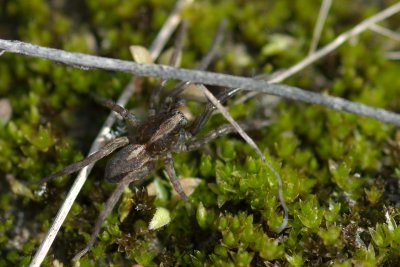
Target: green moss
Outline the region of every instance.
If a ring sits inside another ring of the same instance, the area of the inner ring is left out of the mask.
[[[373,120],[303,104],[283,100],[273,109],[271,126],[259,131],[250,132],[269,161],[282,176],[284,197],[289,207],[289,224],[282,234],[275,233],[284,218],[277,197],[277,181],[251,148],[234,135],[221,138],[193,153],[174,154],[176,172],[183,177],[197,177],[203,180],[190,198],[189,207],[170,195],[171,188],[161,170],[156,175],[157,198],[149,197],[144,190],[127,190],[118,206],[107,220],[93,249],[80,262],[80,266],[108,265],[113,266],[140,264],[147,266],[257,266],[265,264],[289,266],[318,266],[328,262],[335,266],[398,266],[400,241],[398,194],[399,131],[393,127]],[[79,70],[42,60],[6,53],[0,60],[0,95],[10,101],[13,111],[12,117],[0,130],[0,185],[0,266],[27,266],[63,200],[71,182],[71,177],[64,177],[50,183],[46,190],[32,183],[83,157],[108,112],[91,101],[89,91],[115,100],[129,79],[129,75],[92,70]],[[198,1],[184,10],[183,15],[190,25],[182,61],[182,67],[194,67],[212,42],[212,34],[223,17],[228,19],[223,53],[210,70],[247,76],[289,67],[306,56],[320,1],[254,1],[249,4],[242,1]],[[167,17],[174,1],[93,1],[82,1],[75,6],[51,5],[46,1],[8,1],[2,2],[0,29],[8,39],[18,39],[46,46],[130,60],[129,44],[148,46]],[[399,112],[400,95],[399,65],[384,58],[391,41],[371,32],[366,32],[287,81],[290,84]],[[42,266],[53,266],[56,259],[68,265],[70,258],[88,242],[97,215],[114,186],[102,181],[104,166],[102,160],[89,179]],[[320,47],[330,42],[340,33],[378,11],[380,7],[366,4],[334,2],[321,38]],[[266,107],[261,107],[261,96],[257,99],[231,108],[232,115],[238,119],[260,118]],[[171,213],[171,223],[153,232],[147,228],[158,206],[166,207]],[[144,82],[144,89],[129,105],[146,108],[147,92],[153,82]],[[222,116],[216,115],[206,126],[203,134],[225,122]],[[394,30],[400,21],[395,17],[382,24]],[[202,109],[202,105],[187,103],[196,117]]]

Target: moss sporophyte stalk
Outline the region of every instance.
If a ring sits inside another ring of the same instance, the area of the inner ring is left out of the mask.
[[[289,209],[289,225],[280,235],[275,232],[282,221],[283,213],[276,194],[278,185],[275,177],[248,145],[234,133],[202,146],[198,151],[173,154],[175,170],[181,180],[193,182],[195,190],[189,197],[189,207],[175,196],[167,174],[157,165],[154,173],[137,190],[133,185],[122,192],[122,198],[106,221],[91,252],[80,259],[80,266],[114,265],[173,266],[262,266],[266,264],[284,266],[320,266],[328,263],[333,266],[398,266],[400,242],[398,182],[399,178],[400,133],[396,126],[318,106],[299,103],[261,95],[236,105],[239,96],[226,103],[230,113],[239,121],[263,118],[271,122],[267,127],[249,132],[267,159],[282,178],[283,196]],[[84,157],[107,115],[107,111],[92,99],[88,92],[110,99],[117,99],[132,75],[94,70],[83,71],[49,61],[4,52],[0,61],[0,100],[8,102],[12,112],[0,115],[0,266],[27,266],[31,261],[73,182],[73,177],[60,177],[44,187],[36,185],[40,179]],[[212,42],[213,35],[205,32],[215,32],[223,17],[228,21],[222,50],[210,67],[211,71],[249,77],[288,68],[307,56],[321,1],[218,1],[195,2],[183,10],[182,17],[189,23],[180,66],[194,70]],[[131,61],[129,47],[133,45],[148,46],[164,23],[175,1],[82,1],[76,5],[36,0],[32,1],[5,1],[0,11],[0,30],[4,39],[19,40],[37,45]],[[374,31],[366,30],[284,83],[323,94],[339,97],[399,113],[400,68],[397,61],[388,60],[387,53],[397,49],[398,43]],[[107,161],[102,159],[95,167],[41,266],[69,265],[71,258],[88,243],[97,215],[114,189],[113,185],[102,180]],[[385,4],[333,1],[322,31],[318,47],[324,47],[341,34],[390,5]],[[157,78],[140,80],[142,91],[133,96],[127,106],[135,114],[144,114],[148,108],[150,89],[158,86]],[[203,128],[200,134],[206,134],[226,122],[220,114],[216,114]],[[158,209],[162,223],[171,219],[168,224],[153,230],[148,228]],[[396,29],[400,18],[396,15],[377,25],[389,29]],[[192,116],[198,117],[205,105],[187,101]],[[174,45],[175,34],[165,50]],[[167,82],[167,89],[173,87],[173,82]]]

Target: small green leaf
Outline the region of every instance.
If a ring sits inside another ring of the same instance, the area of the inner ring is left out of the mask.
[[[18,195],[26,197],[33,200],[35,199],[35,197],[30,188],[28,187],[24,184],[15,179],[15,178],[13,175],[9,174],[5,176],[7,180],[13,193]]]
[[[123,222],[128,215],[133,205],[132,194],[132,193],[129,188],[126,188],[122,197],[121,203],[120,204],[118,208],[119,220],[121,222]]]
[[[237,239],[236,241],[234,233],[230,231],[225,231],[227,232],[223,232],[223,242],[226,246],[230,247],[234,247],[236,245]]]
[[[374,184],[369,190],[366,187],[364,190],[366,194],[367,200],[372,204],[376,204],[379,200],[381,197],[383,193],[383,190],[378,189]]]
[[[324,213],[325,218],[328,222],[332,223],[337,220],[338,215],[341,208],[341,202],[335,203],[332,201],[330,201],[329,204],[329,209],[327,210],[325,210],[325,215]]]
[[[152,230],[156,230],[170,223],[171,219],[169,210],[166,209],[161,207],[158,207],[151,221],[150,220],[149,229]]]
[[[320,229],[318,233],[318,234],[322,239],[325,245],[336,245],[336,246],[340,245],[340,241],[339,238],[341,231],[339,227],[335,226],[331,226],[327,229]]]
[[[304,262],[304,260],[302,256],[302,254],[295,254],[291,255],[285,254],[285,257],[288,262],[290,266],[295,267],[299,267],[303,266]]]
[[[387,224],[379,224],[379,222],[376,226],[375,231],[373,228],[369,228],[369,231],[373,241],[379,247],[385,247],[389,246],[390,242],[392,241],[393,235],[391,231],[389,229]]]
[[[200,227],[203,229],[207,228],[207,211],[204,206],[202,202],[200,202],[197,209],[196,216],[197,221]]]
[[[301,209],[299,214],[298,215],[299,218],[303,225],[310,229],[317,230],[322,220],[324,214],[324,210],[323,209],[319,207],[318,201],[316,199],[313,195],[310,199],[304,202],[300,200],[299,204]]]
[[[270,39],[268,43],[262,48],[261,53],[266,56],[270,56],[275,55],[286,52],[288,49],[293,48],[294,45],[295,47],[296,42],[294,38],[288,35],[280,34],[274,34],[270,36]]]
[[[134,61],[137,63],[142,64],[149,64],[153,63],[153,61],[149,51],[148,50],[148,49],[142,46],[137,45],[133,45],[129,47],[129,48]]]
[[[37,132],[33,130],[26,128],[24,128],[25,137],[30,143],[36,147],[41,151],[46,152],[49,148],[53,146],[55,142],[55,140],[51,133],[50,129],[44,127],[44,126],[40,125],[38,130]]]

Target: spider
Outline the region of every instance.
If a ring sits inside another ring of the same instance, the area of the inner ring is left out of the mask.
[[[179,109],[183,104],[180,98],[175,96],[185,87],[181,83],[166,97],[164,102],[157,110],[159,96],[155,95],[161,92],[156,89],[152,96],[149,112],[149,117],[144,121],[140,121],[133,113],[109,100],[98,97],[95,97],[102,105],[119,114],[123,119],[127,129],[127,136],[118,137],[105,145],[99,150],[86,158],[42,179],[41,183],[47,182],[57,177],[70,174],[115,152],[107,162],[105,170],[105,180],[112,183],[117,183],[116,187],[106,202],[98,217],[90,240],[84,249],[77,254],[72,260],[77,261],[92,248],[101,229],[103,223],[118,201],[125,188],[131,183],[140,181],[151,174],[159,160],[163,162],[173,188],[184,201],[188,203],[188,198],[178,180],[174,167],[172,153],[192,151],[222,135],[234,132],[234,128],[228,124],[221,126],[200,138],[195,138],[216,108],[211,103],[207,104],[202,114],[189,124],[184,115]],[[268,125],[269,121],[248,121],[239,123],[243,129],[259,129]],[[237,93],[238,89],[222,91],[218,96],[219,101],[223,102],[228,98]]]

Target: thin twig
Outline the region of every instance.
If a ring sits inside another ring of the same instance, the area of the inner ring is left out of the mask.
[[[44,58],[60,62],[73,66],[82,68],[94,68],[124,72],[135,74],[139,76],[154,77],[165,79],[172,79],[184,81],[189,81],[193,83],[205,84],[233,88],[243,88],[243,90],[255,91],[275,95],[294,100],[308,103],[321,105],[335,110],[344,111],[362,116],[369,117],[387,123],[391,123],[400,126],[400,115],[383,109],[375,108],[362,104],[353,102],[337,97],[329,96],[303,90],[299,88],[280,84],[272,84],[269,82],[224,74],[195,70],[176,68],[170,66],[150,64],[138,64],[134,62],[75,53],[65,52],[65,51],[37,46],[17,41],[0,40],[0,48],[12,52],[38,57]],[[400,2],[398,6],[400,9]]]
[[[217,51],[221,44],[224,38],[224,32],[227,26],[227,22],[224,18],[219,24],[218,26],[214,37],[212,43],[204,57],[202,59],[198,67],[196,68],[199,70],[206,70],[211,63],[211,62],[215,57],[217,53]]]
[[[185,37],[187,33],[188,25],[187,21],[182,21],[181,26],[176,37],[175,38],[172,54],[169,60],[169,65],[178,67],[180,63],[180,57],[182,53],[184,38]],[[161,80],[159,83],[153,90],[150,97],[149,114],[150,116],[154,116],[159,108],[160,103],[160,97],[162,89],[164,88],[167,82],[167,80]]]
[[[391,39],[395,41],[400,42],[400,35],[399,33],[386,28],[376,24],[371,24],[369,28],[373,31]]]
[[[181,14],[180,14],[182,10],[185,5],[190,3],[194,1],[192,0],[177,0],[177,1],[173,10],[161,29],[156,38],[151,45],[149,49],[152,57],[154,59],[158,57],[166,43],[169,39],[174,31],[177,27],[181,20]]]
[[[253,140],[240,126],[232,117],[230,114],[218,100],[206,87],[201,85],[200,87],[206,96],[210,101],[222,114],[225,118],[235,129],[248,144],[252,147],[262,160],[263,162],[273,174],[276,178],[278,183],[278,198],[281,205],[284,211],[284,218],[278,230],[280,232],[285,229],[288,222],[288,210],[287,206],[283,197],[282,184],[282,180],[280,175],[266,159],[264,155]]]
[[[212,60],[215,56],[219,47],[221,44],[223,40],[224,35],[223,32],[225,28],[227,23],[226,20],[222,20],[219,24],[215,35],[213,39],[212,43],[207,52],[202,59],[200,63],[196,69],[199,70],[206,70],[211,63]],[[174,97],[180,94],[185,88],[187,86],[191,83],[189,82],[180,82],[171,90],[168,96],[170,97]]]
[[[392,60],[400,60],[400,51],[390,51],[392,52],[387,52],[385,56],[387,59]]]
[[[327,45],[320,49],[314,53],[309,55],[298,63],[287,69],[281,72],[269,81],[269,83],[279,83],[297,73],[319,59],[325,56],[334,50],[348,40],[358,35],[369,28],[370,26],[375,24],[399,12],[400,10],[400,2],[391,6],[372,16],[358,24],[350,30],[341,34],[337,38]],[[246,97],[247,99],[252,98],[259,93],[255,92],[250,92]]]
[[[316,49],[319,41],[322,30],[328,14],[329,10],[331,6],[332,0],[323,0],[323,1],[320,8],[318,17],[317,22],[315,26],[311,43],[308,55],[310,55],[315,52]]]
[[[351,38],[359,34],[367,29],[372,25],[377,23],[399,12],[400,10],[400,2],[399,2],[391,6],[378,13],[363,21],[350,30],[341,34],[333,41],[319,50],[303,59],[303,60],[291,67],[270,81],[272,83],[278,83],[298,72],[307,66],[324,56],[333,51],[338,47]]]
[[[29,266],[32,267],[36,267],[40,266],[48,252],[57,234],[68,214],[75,200],[86,180],[94,165],[93,163],[80,171],[75,180],[63,204],[60,208],[52,224],[40,246],[34,256]],[[153,59],[157,58],[162,48],[166,43],[168,39],[176,28],[180,21],[180,11],[182,10],[185,0],[178,0],[172,13],[154,41],[150,49],[150,54]],[[115,113],[111,112],[107,118],[92,145],[88,154],[89,155],[99,150],[104,143],[104,141],[109,134],[112,126],[116,119]],[[124,89],[117,102],[120,106],[125,106],[135,89],[135,78],[133,78]]]
[[[255,95],[260,93],[254,91],[252,92],[250,92],[239,97],[234,101],[233,100],[233,105],[235,105],[243,103],[249,100],[250,99],[254,98]],[[266,74],[261,74],[254,77],[253,78],[257,80],[263,80],[267,82],[271,81],[270,80],[278,75],[282,72],[286,70],[279,70],[272,73]]]

